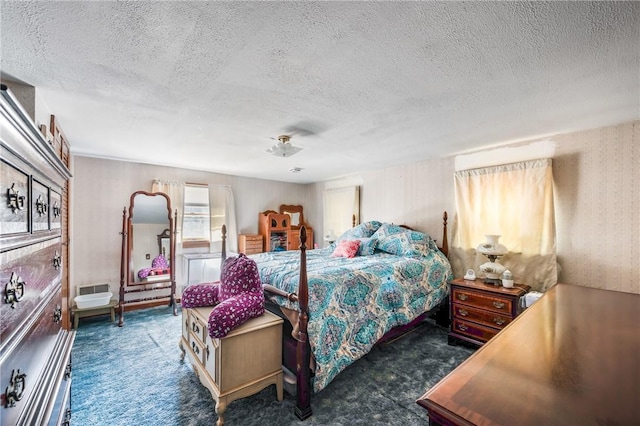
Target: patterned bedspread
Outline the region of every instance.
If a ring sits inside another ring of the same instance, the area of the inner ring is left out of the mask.
[[[447,281],[451,278],[451,267],[445,256],[439,251],[433,251],[422,257],[404,257],[377,251],[374,255],[350,257],[330,257],[331,249],[307,250],[307,269],[309,292],[309,315],[308,332],[311,349],[316,363],[314,390],[319,392],[340,372],[367,353],[380,338],[393,327],[406,324],[421,314],[437,305],[448,293]],[[274,253],[265,253],[249,256],[257,262],[262,282],[289,292],[298,292],[300,251],[287,251]],[[279,296],[271,296],[272,301],[286,308],[298,310],[298,305]]]

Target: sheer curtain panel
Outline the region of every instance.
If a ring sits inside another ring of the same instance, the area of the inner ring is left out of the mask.
[[[182,245],[181,242],[182,215],[183,211],[183,198],[185,182],[179,181],[173,181],[154,179],[152,183],[152,187],[151,192],[161,192],[167,194],[171,201],[171,205],[173,213],[177,210],[178,219],[174,225],[176,230],[176,251],[180,254]]]
[[[227,253],[237,253],[237,230],[235,210],[235,202],[232,188],[228,185],[212,185],[210,189],[211,223],[211,252],[221,252],[221,235],[222,225],[225,224],[227,229],[226,240],[226,245]]]
[[[556,239],[554,213],[552,159],[534,160],[484,168],[457,171],[454,176],[455,184],[455,199],[457,215],[453,228],[451,262],[456,276],[462,276],[469,267],[479,273],[479,265],[487,261],[486,257],[476,252],[476,246],[486,241],[486,234],[501,235],[500,242],[508,248],[509,253],[497,260],[514,274],[516,282],[526,283],[538,291],[545,291],[557,282],[558,269],[556,255]]]

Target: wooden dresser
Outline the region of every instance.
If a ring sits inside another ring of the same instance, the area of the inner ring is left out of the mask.
[[[259,317],[251,319],[234,329],[222,339],[210,338],[208,331],[208,318],[213,307],[182,308],[182,336],[179,343],[183,356],[187,355],[194,370],[201,382],[210,392],[216,403],[216,412],[218,416],[217,426],[224,425],[224,414],[228,405],[234,400],[252,395],[272,384],[276,384],[277,400],[283,400],[282,340],[282,319],[269,311]]]
[[[640,425],[640,343],[639,320],[640,295],[557,283],[502,331],[417,400],[418,404],[428,410],[429,425],[581,425]]]
[[[263,252],[263,236],[259,234],[254,235],[244,234],[240,234],[238,240],[239,252],[243,253],[247,255],[261,253]]]
[[[268,210],[260,213],[258,222],[259,228],[259,234],[263,236],[264,240],[264,252],[277,251],[287,251],[289,245],[288,241],[290,229],[290,217],[287,215],[278,213],[272,210]]]
[[[62,278],[67,264],[64,254],[67,247],[62,246],[62,237],[66,238],[66,218],[67,182],[71,175],[61,156],[43,136],[10,90],[2,84],[0,100],[1,189],[0,216],[0,277],[2,281],[3,295],[0,306],[1,339],[0,348],[0,389],[2,393],[2,425],[15,425],[70,424],[71,352],[75,333],[68,330],[69,317],[67,291]]]
[[[453,344],[458,339],[478,345],[482,345],[488,341],[513,320],[521,312],[519,299],[530,290],[530,286],[517,284],[512,288],[506,288],[500,285],[486,284],[480,279],[472,280],[456,279],[450,283],[450,309],[451,327],[449,335],[449,344]]]
[[[306,245],[307,249],[313,249],[313,230],[304,220],[302,210],[302,206],[280,205],[280,213],[270,210],[259,213],[259,233],[264,239],[264,252],[291,250],[299,250],[300,246],[300,229],[303,224],[307,232],[307,240]],[[292,213],[287,210],[297,209],[297,225],[293,224]]]

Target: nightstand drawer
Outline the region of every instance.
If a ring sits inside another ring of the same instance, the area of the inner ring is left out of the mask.
[[[193,336],[197,337],[201,345],[205,341],[208,334],[207,329],[207,324],[202,321],[202,319],[194,314],[193,310],[189,316],[189,323],[188,327]]]
[[[513,312],[513,305],[512,299],[498,295],[488,293],[484,292],[482,293],[454,287],[453,292],[452,302],[475,306],[495,312],[499,312],[508,314]]]
[[[511,322],[512,318],[506,314],[501,314],[490,312],[489,311],[455,303],[452,307],[453,309],[453,314],[454,318],[457,318],[471,321],[493,327],[502,328]]]
[[[204,344],[192,334],[189,338],[189,347],[195,355],[200,363],[204,364],[206,359],[205,354]]]
[[[475,340],[486,342],[496,335],[501,330],[489,327],[488,327],[459,319],[460,318],[454,318],[452,322],[452,332],[459,335],[466,336]]]

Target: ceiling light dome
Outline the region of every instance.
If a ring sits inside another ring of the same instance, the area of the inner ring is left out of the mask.
[[[277,143],[265,151],[275,156],[284,157],[289,157],[303,149],[295,146],[290,143],[290,136],[286,135],[278,136],[278,143]]]

